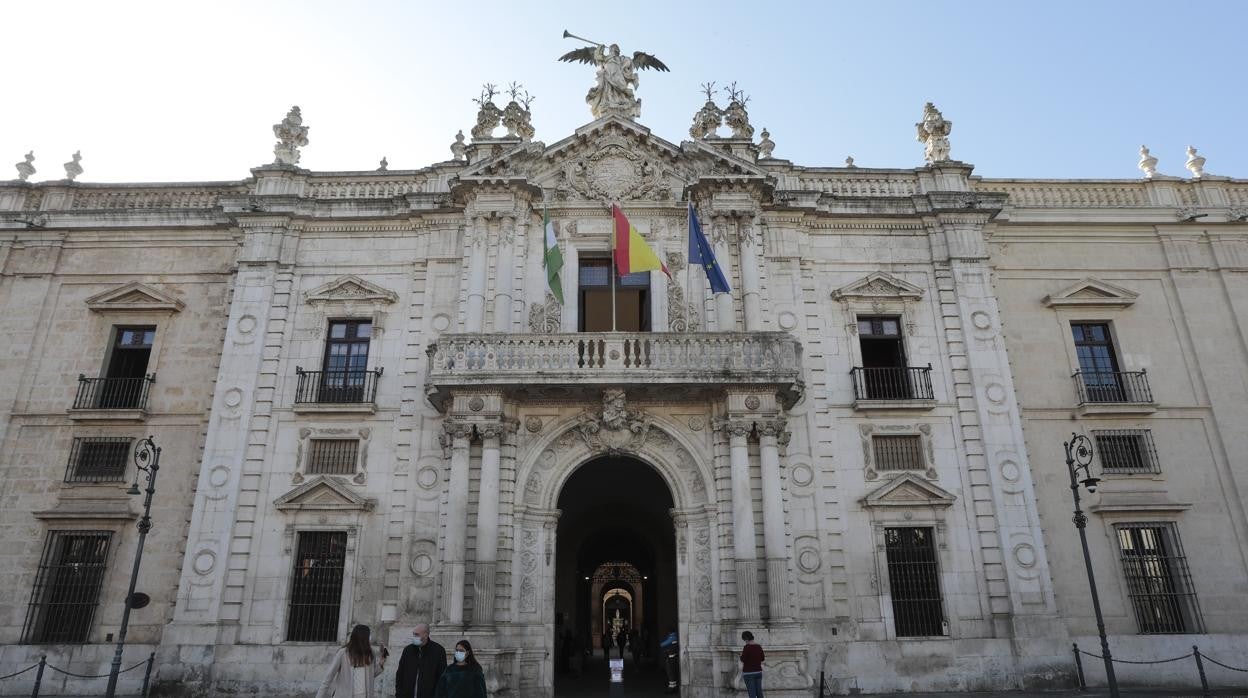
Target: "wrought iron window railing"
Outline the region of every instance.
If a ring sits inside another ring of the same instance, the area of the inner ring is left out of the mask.
[[[851,370],[856,400],[933,400],[934,396],[931,380],[931,365],[924,367],[856,367]]]
[[[1150,429],[1108,429],[1106,430],[1093,430],[1092,434],[1101,463],[1103,472],[1113,474],[1139,474],[1160,473],[1158,458]]]
[[[112,533],[107,531],[70,530],[48,532],[35,583],[31,593],[22,640],[30,644],[66,643],[84,643],[88,641],[105,573]]]
[[[1073,374],[1080,404],[1091,403],[1152,403],[1153,399],[1146,371],[1126,372],[1122,371],[1110,372],[1091,372],[1080,370]]]
[[[74,409],[89,409],[141,410],[146,409],[150,388],[155,380],[155,374],[136,378],[89,378],[80,373],[78,388],[73,405]]]
[[[291,641],[314,642],[334,642],[337,638],[345,564],[347,536],[346,532],[318,531],[306,531],[298,533],[288,616],[287,640]]]
[[[295,401],[298,404],[366,404],[375,402],[377,385],[383,370],[306,371],[299,367],[295,367],[298,378]]]
[[[65,476],[65,482],[70,483],[105,482],[124,482],[131,446],[134,440],[130,437],[76,437],[73,442]]]
[[[939,579],[938,566],[931,527],[885,528],[885,543],[890,592],[894,614],[895,633],[899,637],[939,636],[946,634],[946,628]]]
[[[311,439],[308,445],[309,449],[305,472],[310,475],[328,474],[337,475],[352,475],[356,472],[359,440],[355,439]]]
[[[1202,633],[1203,629],[1201,613],[1184,553],[1174,523],[1128,523],[1116,525],[1120,553],[1129,596],[1141,634]]]
[[[926,470],[926,465],[923,458],[921,437],[917,435],[876,435],[871,437],[875,467],[879,471]]]

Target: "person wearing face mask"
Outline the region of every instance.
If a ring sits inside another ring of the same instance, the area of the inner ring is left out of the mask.
[[[474,656],[471,645],[467,640],[462,640],[455,644],[454,663],[449,666],[438,682],[434,698],[488,698],[483,670]]]
[[[422,623],[414,627],[411,637],[400,658],[396,676],[396,698],[433,698],[439,680],[447,668],[447,657],[443,647],[429,638],[429,625]]]

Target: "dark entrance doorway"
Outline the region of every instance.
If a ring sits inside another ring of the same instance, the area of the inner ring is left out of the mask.
[[[634,696],[662,695],[666,686],[656,644],[678,617],[674,533],[671,515],[674,500],[664,480],[649,465],[628,457],[605,457],[584,464],[567,480],[560,494],[556,558],[555,695],[560,697],[625,695]],[[612,690],[604,648],[613,659],[621,656],[621,641],[624,645],[624,683]]]

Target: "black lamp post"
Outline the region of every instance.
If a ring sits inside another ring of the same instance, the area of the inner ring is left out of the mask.
[[[1073,520],[1079,532],[1083,554],[1098,631],[1106,675],[1111,697],[1118,698],[1119,694],[1096,585],[1086,534],[1087,517],[1080,507],[1079,487],[1081,483],[1090,493],[1095,493],[1099,479],[1091,475],[1090,468],[1093,452],[1090,439],[1085,435],[1072,433],[1071,441],[1064,443],[1066,459],[1075,506]],[[1079,479],[1079,474],[1083,474],[1083,479]]]
[[[107,698],[114,698],[119,674],[121,669],[123,652],[126,639],[131,608],[146,606],[146,595],[137,604],[135,590],[146,536],[151,528],[150,510],[155,487],[155,481],[159,466],[161,448],[156,446],[151,435],[138,443],[133,457],[136,467],[135,480],[126,494],[135,495],[140,494],[138,483],[139,470],[147,474],[143,515],[138,523],[139,536],[126,598],[124,611],[106,691]]]

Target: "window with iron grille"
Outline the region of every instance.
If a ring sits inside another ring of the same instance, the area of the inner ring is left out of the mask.
[[[298,532],[288,619],[287,640],[292,641],[315,642],[333,642],[337,640],[339,617],[344,573],[347,536],[346,532]]]
[[[323,474],[350,475],[356,472],[357,457],[359,441],[355,439],[310,439],[305,472],[311,475]]]
[[[945,625],[932,527],[885,528],[885,540],[890,592],[893,606],[895,630],[898,637],[937,636],[945,634]]]
[[[1129,523],[1116,526],[1122,562],[1130,599],[1141,634],[1202,633],[1202,619],[1191,577],[1175,526],[1171,523]]]
[[[872,437],[872,442],[875,470],[883,471],[925,470],[926,466],[922,453],[922,446],[921,437],[917,435],[877,435]]]
[[[93,482],[120,482],[124,480],[133,438],[129,437],[77,437],[73,441],[64,482],[76,483]]]
[[[1122,474],[1147,473],[1160,473],[1160,468],[1151,433],[1148,429],[1114,429],[1112,430],[1093,430],[1096,448],[1100,458],[1103,472]]]
[[[112,533],[105,531],[53,531],[48,533],[29,604],[23,634],[24,642],[29,644],[84,643],[88,640],[104,577]]]

